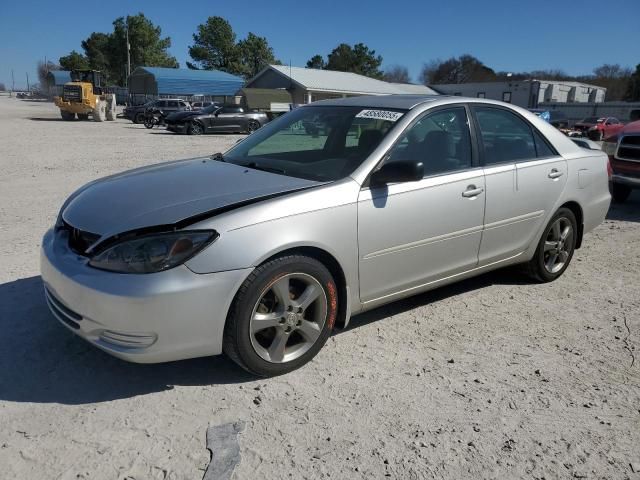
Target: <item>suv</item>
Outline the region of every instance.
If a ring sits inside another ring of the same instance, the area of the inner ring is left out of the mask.
[[[633,189],[640,189],[640,121],[636,121],[626,125],[614,135],[605,139],[602,148],[609,157],[612,172],[611,181],[612,179],[611,191],[614,201],[621,203],[626,201]]]
[[[137,124],[145,122],[144,121],[145,112],[147,108],[156,108],[167,114],[180,111],[191,110],[191,107],[189,103],[181,99],[159,99],[147,103],[143,105],[131,106],[125,108],[123,112],[124,116]]]

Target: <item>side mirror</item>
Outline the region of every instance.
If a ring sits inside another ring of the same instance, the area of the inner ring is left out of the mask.
[[[398,183],[418,181],[424,177],[424,166],[422,162],[412,161],[394,161],[383,165],[380,169],[373,173],[370,180],[371,185],[376,186],[385,185],[391,183]]]

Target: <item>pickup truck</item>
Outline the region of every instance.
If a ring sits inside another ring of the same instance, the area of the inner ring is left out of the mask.
[[[611,177],[612,183],[611,187],[613,200],[620,203],[626,201],[633,189],[640,189],[640,121],[636,121],[626,125],[616,133],[606,138],[603,143],[602,149],[609,157],[612,173]]]

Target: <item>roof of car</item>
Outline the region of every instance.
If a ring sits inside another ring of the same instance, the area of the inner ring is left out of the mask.
[[[343,98],[326,100],[315,102],[311,105],[334,106],[353,106],[360,107],[385,108],[410,109],[420,104],[446,99],[448,97],[441,95],[372,95],[370,96],[358,96]],[[458,99],[461,97],[454,97]]]

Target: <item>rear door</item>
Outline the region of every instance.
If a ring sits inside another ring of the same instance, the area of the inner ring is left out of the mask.
[[[531,243],[539,240],[536,236],[538,230],[550,214],[562,192],[567,180],[567,163],[527,120],[509,109],[497,106],[476,104],[473,108],[486,183],[486,206],[483,235],[479,255],[479,264],[484,265],[519,255],[526,250]]]
[[[243,119],[243,109],[238,106],[225,106],[216,115],[214,123],[214,129],[217,131],[237,131],[242,129],[241,126]]]

